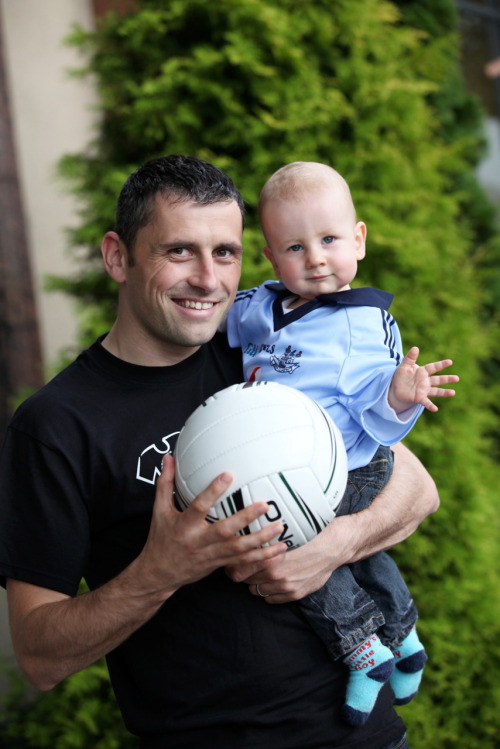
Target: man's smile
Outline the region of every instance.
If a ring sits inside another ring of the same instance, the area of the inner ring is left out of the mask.
[[[183,307],[192,309],[203,310],[210,309],[215,306],[216,302],[206,302],[187,300],[173,300],[177,304]]]

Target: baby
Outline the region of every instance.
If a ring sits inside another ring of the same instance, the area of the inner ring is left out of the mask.
[[[273,380],[299,389],[322,404],[342,432],[348,456],[349,481],[338,515],[364,510],[387,483],[392,472],[393,454],[389,446],[401,440],[410,431],[423,409],[438,411],[430,397],[455,395],[453,390],[438,387],[458,381],[457,375],[435,375],[452,364],[451,359],[417,366],[418,348],[413,347],[403,359],[400,334],[389,309],[393,295],[373,288],[350,289],[360,260],[365,256],[366,225],[357,218],[349,187],[341,175],[325,164],[297,161],[278,170],[264,185],[259,202],[261,225],[267,244],[263,251],[281,282],[266,282],[259,287],[239,292],[226,320],[229,345],[242,348],[245,379]],[[366,723],[382,686],[389,680],[397,704],[407,704],[417,693],[427,657],[416,633],[417,610],[394,561],[384,552],[336,570],[323,587],[300,602],[302,610],[334,659],[342,658],[348,667],[348,681],[343,716],[348,723],[357,726]]]

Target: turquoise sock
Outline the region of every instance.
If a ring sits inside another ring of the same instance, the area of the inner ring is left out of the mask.
[[[362,726],[368,719],[377,699],[380,689],[389,679],[394,668],[394,660],[392,652],[381,643],[377,635],[371,635],[368,639],[342,660],[349,668],[349,677],[347,687],[345,703],[342,708],[342,715],[346,722],[353,726]]]
[[[409,703],[417,693],[422,678],[424,665],[427,660],[427,656],[423,647],[420,642],[415,628],[413,628],[404,640],[399,648],[394,651],[395,668],[390,678],[390,683],[395,696],[394,703],[397,705],[403,705]]]

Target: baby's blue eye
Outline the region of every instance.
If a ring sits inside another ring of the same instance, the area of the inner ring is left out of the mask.
[[[330,244],[335,241],[335,238],[336,237],[328,235],[330,236],[325,236],[322,241],[325,244]]]
[[[288,250],[292,252],[297,252],[301,250],[302,250],[302,245],[298,244],[296,244],[289,247]]]

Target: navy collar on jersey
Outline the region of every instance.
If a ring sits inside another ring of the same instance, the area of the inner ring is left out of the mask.
[[[395,295],[375,288],[368,287],[352,289],[321,295],[288,312],[284,312],[282,304],[284,300],[292,295],[282,282],[265,283],[265,287],[275,293],[276,297],[273,303],[274,330],[276,331],[301,318],[309,312],[321,306],[365,306],[374,307],[384,310],[388,310]]]

